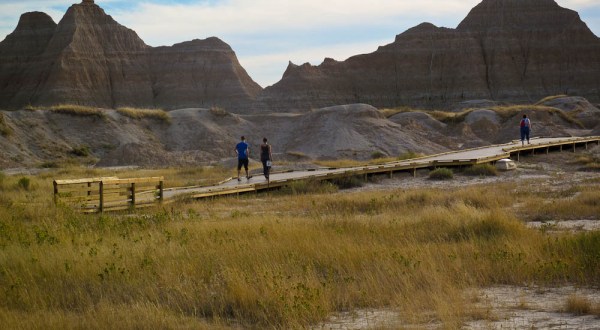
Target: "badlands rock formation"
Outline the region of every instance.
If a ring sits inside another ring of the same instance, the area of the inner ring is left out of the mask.
[[[152,48],[146,45],[135,32],[117,23],[91,0],[70,7],[57,26],[48,15],[41,13],[23,14],[15,31],[0,43],[0,108],[13,109],[31,105],[52,105],[60,103],[68,103],[110,108],[122,106],[181,108],[191,106],[218,106],[235,108],[252,100],[261,89],[248,75],[239,63],[234,52],[227,44],[216,38],[186,42],[169,47]]]
[[[149,47],[131,30],[117,23],[91,0],[70,7],[57,26],[47,14],[29,13],[23,15],[15,31],[0,43],[0,109],[17,109],[29,105],[53,105],[59,103],[71,103],[110,108],[122,106],[153,107],[172,109],[219,106],[236,113],[305,111],[338,105],[360,103],[369,104],[379,108],[412,105],[449,108],[453,104],[472,100],[532,102],[548,95],[565,94],[585,97],[593,102],[600,102],[600,41],[580,19],[577,13],[561,7],[552,0],[482,0],[455,29],[441,28],[429,23],[423,23],[397,36],[395,41],[370,54],[354,56],[342,62],[328,58],[319,66],[290,64],[279,82],[264,90],[251,79],[239,63],[232,49],[216,37],[185,42],[169,47]]]
[[[600,39],[593,34],[575,12],[561,7],[552,0],[482,0],[455,29],[442,28],[426,23],[410,29],[396,37],[395,41],[370,54],[354,56],[341,63],[328,58],[319,66],[290,64],[279,83],[265,89],[260,98],[268,107],[277,110],[295,109],[300,110],[342,104],[362,102],[379,107],[391,107],[409,104],[437,107],[472,99],[486,99],[508,101],[534,101],[548,95],[565,94],[584,96],[594,102],[600,99]]]
[[[170,120],[129,118],[114,110],[104,110],[104,117],[62,114],[51,111],[0,111],[0,169],[19,167],[35,167],[74,162],[104,166],[130,165],[151,166],[197,166],[201,164],[225,164],[232,169],[234,157],[233,147],[239,140],[240,135],[246,135],[251,146],[251,159],[258,156],[258,147],[264,135],[274,147],[276,164],[288,159],[293,166],[299,160],[344,158],[362,160],[371,159],[376,153],[395,157],[411,152],[427,154],[507,142],[518,138],[518,124],[523,112],[527,112],[532,120],[534,137],[554,137],[590,134],[591,130],[586,129],[571,119],[579,110],[563,111],[555,107],[524,106],[512,112],[501,108],[485,108],[465,110],[455,118],[442,116],[437,112],[426,113],[418,111],[400,113],[388,118],[372,106],[363,103],[319,109],[305,113],[286,113],[239,115],[216,109],[204,109],[194,108],[175,110],[168,113]],[[587,100],[566,98],[559,104],[566,109],[575,109]],[[84,158],[74,150],[89,150],[89,155]],[[586,110],[600,113],[600,109],[593,107]],[[600,136],[598,124],[594,133]]]

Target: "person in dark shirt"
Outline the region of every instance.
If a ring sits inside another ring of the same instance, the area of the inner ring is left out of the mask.
[[[272,150],[271,146],[267,141],[267,137],[263,138],[263,144],[261,144],[260,149],[260,157],[263,167],[263,173],[268,183],[269,181],[269,174],[272,164]]]
[[[238,157],[237,176],[237,180],[241,182],[240,174],[242,166],[244,167],[247,179],[250,179],[248,170],[249,158],[249,146],[246,142],[245,136],[241,136],[241,142],[238,143],[235,148],[235,151]]]

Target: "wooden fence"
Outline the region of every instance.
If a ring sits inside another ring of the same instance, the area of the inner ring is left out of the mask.
[[[54,186],[54,203],[64,203],[75,207],[79,209],[83,212],[89,213],[130,209],[151,206],[163,201],[163,194],[164,190],[163,177],[134,178],[124,179],[120,179],[116,177],[103,177],[99,178],[90,178],[70,180],[56,180],[53,182]]]

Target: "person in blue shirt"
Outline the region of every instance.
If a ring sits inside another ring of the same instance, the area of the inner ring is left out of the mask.
[[[245,136],[241,136],[241,142],[238,143],[235,148],[235,151],[238,157],[237,176],[237,181],[241,181],[240,177],[240,173],[242,166],[244,166],[247,179],[250,179],[248,170],[249,158],[249,146],[246,142]]]

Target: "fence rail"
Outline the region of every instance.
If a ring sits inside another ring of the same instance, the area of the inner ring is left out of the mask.
[[[164,177],[155,177],[120,179],[116,177],[101,177],[99,178],[90,178],[70,180],[54,180],[54,203],[64,203],[73,206],[86,213],[90,213],[130,209],[152,206],[163,201],[164,197]]]

